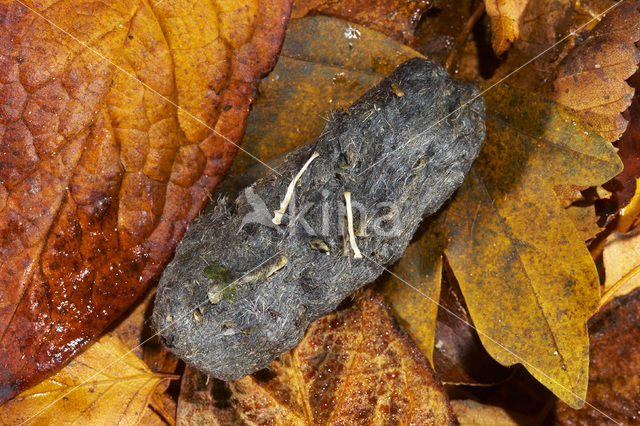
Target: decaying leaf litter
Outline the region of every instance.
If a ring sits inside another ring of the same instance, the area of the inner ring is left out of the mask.
[[[469,70],[470,68],[465,65],[465,60],[463,60],[460,69],[465,72]],[[379,59],[377,60],[371,61],[370,63],[380,66],[383,62],[386,62],[383,60]],[[374,81],[371,81],[367,84],[363,85],[361,90],[363,91],[367,89]],[[582,10],[580,11],[574,12],[574,15],[583,14]],[[386,66],[391,68],[394,66],[387,62]],[[601,10],[604,8],[600,7],[602,8],[596,8],[593,10]],[[525,34],[527,32],[525,31],[521,31],[521,34]],[[518,41],[517,40],[514,44],[515,47],[518,43]],[[267,159],[268,155],[261,157]],[[553,6],[557,7],[561,7],[556,4]],[[366,59],[366,54],[362,56]],[[471,8],[471,11],[476,10],[473,8]],[[593,3],[589,6],[593,7]],[[529,19],[528,23],[532,22]],[[478,41],[474,41],[472,44],[477,42]],[[268,149],[267,151],[266,149],[267,154],[269,153]],[[541,16],[539,13],[537,16]],[[577,23],[580,20],[576,20]],[[536,63],[535,63],[531,65],[536,65]],[[337,80],[341,80],[339,77]],[[511,59],[512,58],[508,58],[506,59]],[[474,38],[478,38],[476,37],[474,36]],[[390,70],[386,72],[388,73]],[[327,109],[331,109],[333,108],[329,108]],[[614,191],[614,195],[615,197],[615,193]],[[508,60],[507,61],[504,62],[508,62]],[[609,5],[604,5],[607,6]],[[469,14],[471,13],[470,11]],[[464,59],[464,54],[463,57]]]

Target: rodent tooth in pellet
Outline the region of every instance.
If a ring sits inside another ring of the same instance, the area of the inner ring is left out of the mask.
[[[346,110],[334,112],[316,142],[290,152],[281,166],[247,188],[232,202],[220,199],[211,212],[202,215],[192,223],[160,280],[153,315],[154,326],[169,349],[188,363],[213,376],[225,380],[237,379],[267,366],[273,359],[298,344],[311,321],[333,310],[351,293],[379,276],[384,268],[402,255],[422,219],[436,212],[461,184],[481,148],[485,137],[483,100],[473,86],[453,80],[440,66],[423,59],[413,59],[404,63]]]

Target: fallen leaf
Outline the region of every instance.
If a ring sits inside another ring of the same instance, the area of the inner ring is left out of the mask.
[[[520,30],[522,23],[523,14],[529,0],[484,0],[486,11],[491,20],[492,38],[492,46],[496,55],[500,55],[507,51],[511,44],[519,38]]]
[[[577,115],[590,125],[604,137],[611,142],[618,140],[625,130],[628,121],[621,114],[630,106],[635,90],[625,82],[638,68],[640,53],[635,44],[640,38],[640,2],[636,0],[625,0],[605,16],[583,41],[579,42],[560,63],[551,79],[542,89],[542,93],[551,99],[576,111]]]
[[[373,2],[358,0],[296,0],[293,5],[292,18],[301,18],[309,14],[322,14],[342,19],[359,24],[382,33],[401,42],[407,43],[412,40],[414,31],[422,15],[430,6],[430,0],[385,0]]]
[[[440,218],[427,221],[427,225],[420,229],[416,237],[403,256],[391,269],[391,273],[383,275],[376,284],[376,288],[390,306],[395,317],[429,359],[439,380],[446,384],[482,385],[493,384],[505,380],[510,371],[494,361],[484,349],[475,331],[458,287],[451,282],[456,278],[450,273],[443,275],[443,252],[447,244],[447,232]]]
[[[513,370],[499,364],[487,353],[478,336],[458,285],[449,265],[445,264],[440,295],[438,312],[435,327],[434,366],[437,376],[444,384],[481,386],[492,385],[502,382],[511,376]],[[426,320],[414,324],[414,327],[429,327],[430,325]],[[406,293],[412,289],[407,288],[397,290]],[[425,256],[424,263],[429,260]],[[423,303],[430,302],[423,299]]]
[[[271,422],[282,424],[377,424],[384,422],[399,424],[455,424],[444,389],[434,378],[428,361],[411,340],[396,324],[383,302],[374,293],[365,291],[355,297],[351,304],[312,323],[305,336],[298,346],[272,363],[270,368],[228,384],[226,401],[219,401],[213,406],[196,402],[199,410],[188,410],[189,417],[178,419],[192,422],[197,418],[210,421],[221,408],[232,409],[243,424],[263,424]],[[186,390],[183,386],[184,397],[200,398],[210,392],[215,383],[193,380],[189,381],[198,388]],[[180,395],[179,416],[184,413],[186,407],[194,407]],[[233,417],[227,412],[219,422],[229,421]]]
[[[0,407],[0,423],[8,425],[13,424],[31,424],[44,425],[59,424],[63,421],[71,421],[81,424],[137,424],[141,418],[155,388],[160,382],[168,380],[168,376],[154,373],[117,338],[108,334],[98,340],[55,375],[17,396]]]
[[[109,327],[110,333],[121,340],[131,351],[144,362],[151,371],[162,374],[175,374],[180,360],[164,347],[150,326],[150,319],[153,307],[153,302],[155,298],[155,289],[151,289],[141,302],[137,304],[134,308],[125,314],[123,320]],[[154,388],[153,394],[142,418],[140,424],[144,425],[161,424],[175,424],[177,394],[173,397],[167,394],[171,381],[164,381]]]
[[[565,211],[573,223],[580,235],[582,240],[586,242],[595,238],[604,228],[597,223],[599,218],[596,213],[595,205],[590,203],[586,205],[571,205],[565,208]]]
[[[192,367],[187,365],[182,377],[177,414],[177,425],[240,425],[244,424],[240,413],[235,410],[231,398],[231,392],[227,383],[209,376]]]
[[[616,298],[629,293],[640,286],[640,228],[627,233],[613,233],[607,237],[602,256],[605,273],[604,293],[600,303],[604,305]]]
[[[177,357],[167,350],[151,327],[151,316],[153,308],[153,303],[155,299],[155,289],[151,289],[137,305],[133,309],[126,313],[125,317],[119,322],[114,324],[108,329],[111,333],[119,338],[124,344],[130,348],[133,353],[143,360],[148,367],[153,371],[159,373],[171,374],[175,372],[179,361]],[[160,394],[166,390],[159,385],[158,389]]]
[[[221,179],[238,149],[231,142],[240,140],[259,77],[271,69],[279,49],[290,6],[287,0],[255,0],[251,2],[177,2],[173,0],[93,2],[82,1],[34,2],[0,0],[0,165],[0,360],[0,403],[54,372],[131,305],[158,276],[190,222],[199,212],[208,193]]]
[[[452,408],[461,426],[481,425],[494,426],[514,426],[528,424],[522,421],[516,416],[499,407],[482,404],[472,400],[452,400],[451,403]]]
[[[613,147],[566,109],[548,100],[499,84],[484,94],[487,107],[487,141],[478,161],[446,212],[449,245],[445,252],[462,290],[473,321],[488,352],[504,366],[522,362],[536,378],[573,406],[579,406],[587,390],[588,340],[585,323],[599,305],[599,283],[595,265],[580,236],[555,197],[552,187],[557,181],[582,186],[595,186],[608,180],[620,171],[621,165]],[[282,105],[293,105],[302,112],[313,102],[315,111],[329,110],[333,104],[325,93],[330,91],[335,98],[352,100],[357,95],[350,85],[335,87],[334,76],[343,72],[349,82],[364,75],[377,81],[381,76],[360,70],[378,56],[378,46],[372,42],[356,53],[333,41],[347,24],[334,20],[313,18],[299,21],[288,35],[285,44],[288,58],[295,58],[301,66],[293,67],[294,61],[279,63],[274,70],[275,75],[286,76],[287,85],[265,85],[263,93],[269,102],[255,104],[256,129],[245,145],[260,157],[264,154],[257,147],[292,147],[310,140],[314,132],[319,132],[323,124],[321,116],[314,114],[298,114],[305,122],[295,121],[291,130],[291,114],[278,115]],[[313,40],[329,40],[337,45],[335,49],[325,49]],[[331,63],[330,72],[314,72],[325,68]],[[380,41],[384,49],[392,43]],[[261,133],[257,123],[266,124]],[[361,32],[374,39],[365,28]]]
[[[239,174],[256,162],[255,157],[265,161],[282,155],[293,148],[314,139],[321,131],[331,111],[348,106],[384,76],[391,73],[397,65],[420,54],[414,50],[365,27],[334,18],[315,16],[291,20],[278,62],[272,73],[260,82],[260,96],[257,100],[248,119],[246,135],[243,140],[244,151],[238,154],[229,174]],[[345,37],[349,30],[359,33],[357,38]],[[371,51],[369,46],[375,46],[375,51]]]
[[[509,75],[507,83],[515,87],[531,90],[537,89],[550,75],[557,66],[558,61],[566,55],[571,46],[571,38],[563,42],[562,41],[570,32],[576,18],[575,2],[571,0],[536,0],[528,2],[523,14],[518,39],[514,42],[505,58],[498,66],[491,80],[497,81]],[[527,63],[526,68],[512,75],[513,71],[519,68]]]
[[[585,323],[598,306],[599,286],[597,271],[587,248],[555,197],[552,187],[553,180],[587,186],[600,184],[619,172],[620,162],[611,146],[594,132],[580,122],[566,109],[531,94],[498,85],[484,95],[487,108],[487,137],[484,148],[465,182],[446,211],[446,220],[450,241],[445,253],[460,286],[472,318],[487,351],[503,365],[522,363],[532,375],[562,399],[573,406],[580,406],[586,392],[588,357],[588,339]]]
[[[632,293],[609,302],[589,321],[590,345],[589,388],[587,399],[589,405],[580,410],[574,410],[559,402],[555,411],[555,423],[565,425],[602,424],[638,424],[640,417],[638,410],[640,405],[640,289],[636,289]]]
[[[630,85],[635,91],[634,97],[631,105],[627,111],[629,121],[629,125],[617,144],[619,154],[623,162],[624,166],[623,171],[605,186],[614,193],[614,198],[617,203],[618,210],[626,208],[638,192],[639,188],[637,184],[637,180],[640,176],[640,72],[636,72],[628,81]],[[638,215],[640,205],[636,207],[632,211],[622,212],[627,218],[622,220],[618,227],[619,232],[627,232]]]
[[[173,397],[165,392],[161,393],[156,389],[149,402],[149,403],[141,420],[139,425],[167,425],[172,426],[176,424],[177,410],[177,401]]]
[[[455,47],[456,40],[464,29],[473,12],[474,0],[459,0],[454,2],[447,0],[434,0],[430,2],[431,8],[428,12],[424,14],[418,26],[415,31],[415,38],[411,41],[410,46],[424,55],[429,59],[437,63],[444,64],[446,59],[449,54],[451,49]]]
[[[391,269],[391,273],[384,279],[380,288],[381,294],[390,305],[395,316],[412,337],[433,365],[433,353],[436,331],[436,320],[438,313],[441,287],[442,269],[442,254],[446,244],[446,231],[442,229],[442,224],[436,221],[430,221],[418,231],[418,235],[408,247],[401,259]],[[405,281],[409,283],[417,289],[406,286]]]

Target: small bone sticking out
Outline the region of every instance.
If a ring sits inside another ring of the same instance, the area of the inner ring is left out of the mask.
[[[319,156],[319,152],[314,152],[307,162],[303,166],[290,183],[286,192],[285,197],[282,201],[279,209],[274,211],[274,217],[272,221],[275,225],[280,225],[284,214],[286,211],[294,190],[295,186],[312,161]]]
[[[354,233],[353,224],[353,218],[351,202],[351,192],[344,192],[344,196],[346,205],[347,220],[349,237],[351,247],[354,253],[354,258],[359,259],[363,257],[356,243],[356,238]]]

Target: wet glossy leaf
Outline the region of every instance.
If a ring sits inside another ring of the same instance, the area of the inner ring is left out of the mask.
[[[288,0],[222,1],[211,2],[166,0],[96,2],[77,0],[26,2],[0,0],[0,359],[0,402],[5,400],[59,368],[133,303],[160,273],[188,224],[200,211],[207,193],[219,182],[238,149],[230,141],[240,141],[249,105],[255,96],[257,80],[275,63],[289,10]]]
[[[370,292],[361,292],[351,304],[312,323],[303,340],[291,351],[272,363],[269,368],[235,382],[229,382],[228,387],[217,381],[209,381],[190,372],[187,386],[183,385],[179,408],[179,422],[203,421],[224,424],[235,420],[235,424],[262,424],[273,421],[282,424],[308,425],[339,424],[377,424],[385,421],[400,424],[453,424],[453,418],[444,390],[434,378],[428,361],[406,334],[400,330],[381,299]]]
[[[115,336],[107,334],[95,343],[55,375],[21,394],[0,407],[0,423],[5,424],[22,424],[29,419],[26,424],[41,425],[60,424],[65,421],[88,424],[137,424],[143,415],[156,386],[162,381],[169,380],[166,375],[154,373]]]

